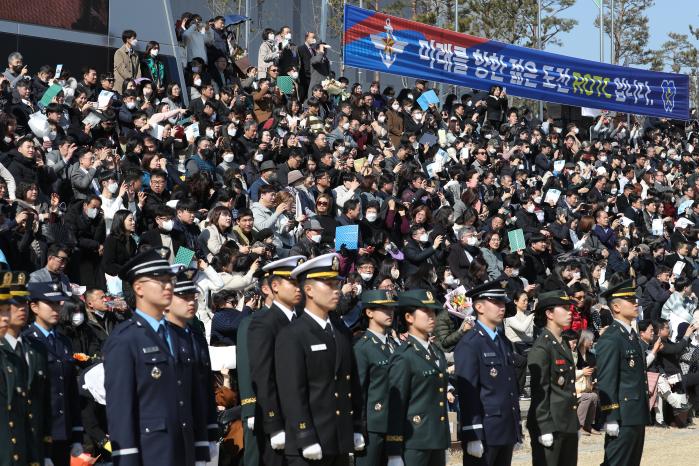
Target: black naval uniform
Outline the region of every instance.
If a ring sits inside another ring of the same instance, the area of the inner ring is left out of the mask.
[[[270,309],[256,313],[251,319],[247,332],[248,355],[252,385],[255,395],[255,435],[258,439],[258,444],[261,448],[259,454],[262,464],[270,466],[286,464],[283,450],[274,450],[270,443],[270,437],[276,433],[285,430],[284,416],[280,406],[280,396],[277,386],[277,377],[275,373],[275,367],[277,363],[275,356],[275,341],[280,331],[292,322],[276,304],[272,304]],[[284,376],[280,380],[287,380]]]
[[[254,418],[255,414],[256,399],[252,384],[248,351],[248,330],[251,320],[256,314],[244,318],[238,329],[237,335],[236,356],[236,366],[238,385],[238,394],[240,398],[241,410],[241,417],[243,426],[244,438],[244,453],[243,464],[246,466],[257,466],[259,463],[259,453],[262,449],[261,441],[265,440],[263,435],[255,436],[254,431],[248,428],[248,418]]]
[[[388,418],[389,406],[388,402],[389,386],[389,360],[398,345],[390,336],[384,336],[385,342],[378,336],[368,329],[364,334],[354,345],[354,352],[358,370],[359,382],[361,387],[363,400],[362,411],[362,432],[365,437],[366,445],[365,451],[355,453],[355,464],[359,466],[379,466],[385,464],[387,460],[385,449],[384,437],[388,431]]]
[[[282,411],[284,415],[286,438],[285,451],[290,466],[311,464],[341,466],[349,464],[349,453],[354,451],[353,434],[360,431],[362,401],[350,335],[342,321],[331,314],[325,329],[306,311],[289,325],[281,330],[276,340],[275,353],[277,380],[284,381],[283,389],[279,391]],[[302,455],[302,450],[317,443],[321,446],[323,459],[319,461],[308,461]]]
[[[448,384],[447,363],[443,352],[433,344],[429,344],[427,350],[418,339],[411,335],[395,352],[390,360],[389,377],[390,392],[389,405],[389,431],[386,437],[387,451],[388,456],[402,456],[406,466],[444,466],[446,459],[446,452],[450,444],[446,397]]]
[[[531,376],[531,403],[527,420],[527,427],[530,432],[533,461],[534,465],[559,465],[574,466],[577,462],[579,424],[577,414],[577,401],[575,385],[575,365],[570,348],[566,342],[560,343],[548,329],[544,328],[541,334],[534,343],[528,355],[528,364]],[[544,447],[539,441],[539,435],[552,434],[554,438],[552,447]]]

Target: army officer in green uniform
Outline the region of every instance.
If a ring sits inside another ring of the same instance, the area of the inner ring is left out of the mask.
[[[445,452],[450,444],[450,435],[447,417],[447,364],[443,352],[428,340],[435,327],[435,313],[442,309],[442,304],[435,300],[431,292],[419,289],[399,293],[400,318],[406,323],[409,334],[408,338],[391,357],[389,371],[389,425],[386,437],[386,451],[389,458],[388,466],[444,466],[446,461]]]
[[[631,466],[640,464],[644,445],[645,427],[649,422],[649,416],[645,356],[641,348],[638,335],[631,325],[638,315],[638,305],[633,280],[628,280],[611,287],[600,296],[605,298],[614,318],[613,322],[600,338],[596,346],[598,387],[605,430],[605,448],[604,465],[609,466],[622,465]]]
[[[535,313],[535,323],[537,327],[543,327],[542,332],[533,345],[528,355],[528,364],[531,376],[531,404],[529,410],[527,424],[531,439],[533,464],[555,466],[559,465],[574,466],[577,462],[579,424],[577,414],[577,401],[575,385],[575,364],[572,352],[568,344],[562,341],[561,335],[564,329],[570,325],[572,317],[570,308],[571,302],[565,291],[558,290],[540,294]]]
[[[395,293],[387,290],[369,290],[361,294],[363,313],[361,321],[366,330],[354,346],[354,353],[358,368],[359,380],[363,396],[362,421],[363,434],[366,440],[366,447],[364,451],[355,453],[355,465],[360,466],[378,466],[385,465],[387,460],[385,450],[384,437],[388,429],[389,359],[398,346],[389,333],[393,320],[394,309],[398,304]]]

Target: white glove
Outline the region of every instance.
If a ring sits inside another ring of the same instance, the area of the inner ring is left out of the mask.
[[[389,456],[387,466],[404,466],[404,462],[401,456]]]
[[[219,446],[218,442],[209,442],[209,445],[210,459],[212,459],[218,456]]]
[[[469,441],[467,444],[467,451],[468,455],[478,458],[481,458],[484,452],[484,448],[483,443],[479,440],[474,441]]]
[[[551,447],[553,444],[553,434],[549,433],[541,435],[540,435],[538,439],[540,444],[541,444],[545,447]]]
[[[50,458],[45,458],[44,461],[44,466],[54,466],[54,464]]]
[[[321,460],[323,456],[322,451],[320,444],[316,443],[303,449],[302,453],[303,457],[309,460]]]
[[[80,456],[84,452],[82,444],[78,442],[71,444],[70,456],[71,455],[72,457],[76,457]]]
[[[354,446],[354,450],[356,451],[360,451],[364,450],[365,446],[365,441],[363,435],[360,433],[355,433],[353,434]]]
[[[270,437],[270,442],[271,445],[274,450],[280,450],[284,449],[285,445],[285,432],[283,431],[279,431]]]
[[[255,420],[254,416],[247,419],[247,426],[249,430],[253,431],[254,429],[255,424]]]
[[[611,437],[617,437],[619,434],[619,426],[617,422],[612,422],[610,423],[605,423],[604,428],[606,432],[606,434],[610,436]]]

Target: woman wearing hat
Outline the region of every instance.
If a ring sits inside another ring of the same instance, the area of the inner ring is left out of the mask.
[[[531,403],[527,421],[532,447],[533,464],[542,465],[573,465],[577,464],[578,432],[579,427],[576,408],[575,369],[575,361],[569,345],[563,341],[561,335],[564,328],[569,326],[571,322],[570,299],[562,289],[541,294],[535,312],[535,324],[544,328],[528,354],[528,364],[531,376]]]
[[[443,352],[429,341],[430,335],[434,330],[436,320],[435,313],[442,308],[442,304],[435,300],[431,292],[419,288],[399,294],[400,315],[408,330],[408,338],[405,343],[397,349],[390,360],[389,379],[389,394],[388,433],[385,440],[389,466],[442,466],[446,464],[445,450],[450,446],[450,436],[447,418],[447,363]]]
[[[362,293],[361,298],[363,310],[360,322],[366,330],[354,346],[354,352],[357,363],[360,384],[363,396],[362,427],[366,440],[366,450],[355,454],[355,462],[358,466],[373,465],[377,466],[385,464],[386,460],[384,437],[388,429],[389,359],[399,345],[391,338],[390,331],[393,320],[393,311],[397,304],[394,291],[378,290],[370,290]]]

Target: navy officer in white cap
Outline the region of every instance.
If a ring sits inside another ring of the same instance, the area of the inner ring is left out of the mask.
[[[204,466],[209,456],[206,428],[206,413],[198,408],[194,387],[196,375],[192,361],[194,357],[173,327],[164,317],[165,310],[171,305],[176,276],[168,261],[169,250],[162,248],[156,248],[142,252],[124,264],[119,274],[120,278],[131,286],[135,300],[135,310],[132,317],[115,328],[107,340],[103,351],[108,429],[112,446],[112,460],[115,466],[137,466],[155,464],[178,466]]]
[[[493,281],[471,289],[466,295],[472,299],[472,307],[478,321],[473,329],[464,335],[455,348],[454,355],[462,424],[463,465],[510,466],[514,445],[522,440],[520,420],[518,385],[516,372],[513,362],[512,344],[505,336],[502,326],[505,315],[505,305],[509,300],[505,291],[507,281]]]
[[[361,429],[361,393],[350,333],[334,312],[339,300],[339,255],[332,253],[316,257],[297,266],[291,273],[291,279],[298,280],[305,296],[305,308],[295,320],[281,331],[277,337],[275,355],[277,381],[283,384],[283,389],[279,391],[282,412],[284,416],[286,437],[285,453],[289,466],[317,464],[342,466],[349,465],[349,453],[364,450],[365,444]]]
[[[255,402],[255,417],[246,419],[246,427],[254,432],[256,438],[259,458],[262,464],[273,466],[285,464],[284,451],[286,441],[283,413],[279,405],[280,396],[275,371],[276,362],[274,349],[276,338],[281,329],[289,325],[296,316],[294,308],[301,302],[302,296],[296,279],[291,277],[292,270],[307,259],[303,256],[296,255],[270,262],[263,267],[263,271],[267,273],[274,300],[269,309],[254,314],[247,329],[248,357],[250,373],[255,400],[244,399],[245,404]]]

